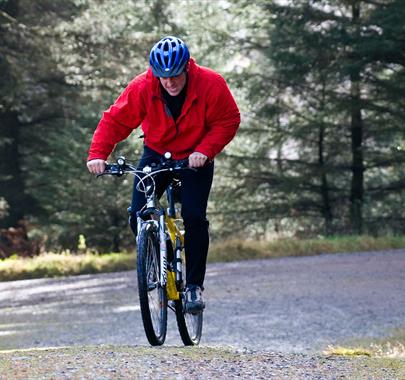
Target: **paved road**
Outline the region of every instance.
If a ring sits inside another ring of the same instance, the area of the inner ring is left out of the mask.
[[[405,249],[385,252],[323,255],[319,256],[213,264],[208,267],[205,296],[207,303],[202,344],[209,345],[223,345],[284,352],[312,352],[351,338],[384,336],[397,327],[405,327]],[[132,271],[112,274],[89,275],[59,279],[42,279],[0,283],[0,349],[66,346],[76,344],[103,344],[148,345],[143,330],[137,297],[136,273]],[[176,328],[174,314],[170,312],[167,345],[181,345]]]

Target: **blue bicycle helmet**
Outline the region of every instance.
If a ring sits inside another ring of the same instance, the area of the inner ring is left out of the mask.
[[[164,78],[177,76],[183,72],[190,56],[187,46],[181,39],[171,36],[167,36],[162,39],[153,46],[150,53],[150,64],[154,76],[159,77],[164,77]]]

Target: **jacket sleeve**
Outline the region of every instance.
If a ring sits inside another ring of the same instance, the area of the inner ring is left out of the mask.
[[[217,82],[208,95],[207,99],[206,118],[206,123],[207,133],[195,149],[195,151],[205,154],[211,160],[222,151],[225,146],[232,140],[236,133],[240,123],[240,113],[235,101],[224,79],[219,76]]]
[[[145,115],[145,106],[142,97],[142,83],[136,77],[127,87],[108,110],[104,112],[102,117],[93,135],[88,156],[88,160],[97,159],[97,158],[106,160],[114,149],[116,144],[128,137],[131,132],[140,125]]]

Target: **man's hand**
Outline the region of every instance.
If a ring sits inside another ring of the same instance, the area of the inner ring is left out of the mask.
[[[87,167],[90,173],[96,174],[100,174],[104,172],[105,168],[105,160],[101,159],[94,159],[87,162]]]
[[[198,152],[193,152],[189,157],[189,166],[195,168],[204,166],[204,165],[208,158],[207,156],[203,154]]]

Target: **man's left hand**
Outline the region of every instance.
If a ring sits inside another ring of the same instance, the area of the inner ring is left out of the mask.
[[[194,168],[203,167],[206,162],[208,158],[207,156],[199,152],[193,152],[189,157],[189,166]]]

